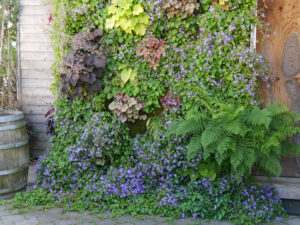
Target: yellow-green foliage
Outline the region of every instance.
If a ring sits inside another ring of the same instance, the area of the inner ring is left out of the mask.
[[[145,34],[147,26],[149,23],[150,16],[149,15],[144,13],[144,9],[142,5],[140,4],[133,4],[133,0],[112,0],[112,4],[108,8],[108,14],[112,16],[106,20],[106,24],[105,25],[107,29],[111,29],[119,27],[126,32],[131,34],[133,32],[137,35],[141,36]]]

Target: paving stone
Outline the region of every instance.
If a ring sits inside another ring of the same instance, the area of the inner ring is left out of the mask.
[[[58,220],[59,219],[61,218],[57,217],[56,217],[52,215],[46,214],[44,214],[39,217],[38,218],[39,221],[43,223],[47,223],[52,222],[52,223]]]
[[[118,217],[117,220],[118,222],[123,223],[129,222],[132,221],[136,221],[136,218],[131,216],[120,216],[122,217]]]
[[[95,224],[104,225],[117,225],[117,223],[112,220],[102,220],[97,223]]]
[[[28,218],[33,217],[39,217],[44,215],[46,214],[42,211],[35,211],[31,212],[27,212],[23,214],[21,214]]]
[[[232,225],[232,223],[225,221],[211,221],[207,224],[210,225]]]
[[[22,221],[16,222],[15,221],[15,225],[35,225],[39,224],[39,220],[37,218],[33,217],[32,218],[26,219]]]
[[[167,223],[167,220],[170,218],[166,217],[152,216],[148,218],[151,219],[158,223],[158,224]]]
[[[44,211],[46,214],[56,216],[61,216],[63,213],[63,209],[59,208],[50,208],[52,209],[48,209]]]
[[[186,219],[182,219],[176,220],[175,219],[174,224],[179,225],[196,225],[194,224],[200,225],[200,224],[202,225],[201,221],[190,218],[184,218]]]
[[[15,225],[15,223],[11,222],[1,222],[0,220],[0,225]]]
[[[122,223],[118,225],[132,225],[134,224],[127,222],[129,223]]]
[[[97,224],[101,222],[102,220],[97,217],[98,216],[91,215],[87,215],[85,216],[81,216],[77,219],[79,223],[84,223],[82,224],[89,223],[95,223]]]
[[[75,225],[79,224],[78,221],[77,221],[73,219],[69,220],[61,220],[56,222],[55,225]]]
[[[76,219],[81,217],[82,215],[82,214],[75,212],[67,212],[60,215],[63,216],[65,218],[69,218]]]
[[[284,224],[293,225],[300,225],[300,218],[293,218],[284,222],[286,223]]]
[[[6,210],[7,206],[5,205],[0,205],[0,211],[5,210]]]
[[[7,216],[11,214],[10,211],[6,210],[0,210],[0,217],[5,216]]]
[[[145,219],[143,220],[138,220],[134,221],[134,224],[137,225],[155,225],[158,223],[156,222],[152,219]]]
[[[6,216],[2,216],[1,218],[2,222],[17,222],[24,221],[26,218],[24,216],[18,215],[8,215]]]

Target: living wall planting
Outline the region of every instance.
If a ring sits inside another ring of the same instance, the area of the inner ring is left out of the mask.
[[[277,193],[271,186],[259,187],[251,182],[250,171],[255,166],[268,175],[280,175],[279,159],[282,155],[297,154],[297,147],[290,144],[287,139],[300,130],[296,125],[297,114],[275,104],[260,110],[259,83],[268,82],[268,66],[262,56],[250,49],[250,36],[253,25],[260,25],[255,12],[256,0],[232,0],[228,1],[210,0],[72,0],[52,0],[53,31],[52,37],[56,60],[52,69],[57,82],[52,86],[59,94],[53,114],[48,116],[53,145],[38,165],[38,179],[30,192],[17,197],[14,203],[18,206],[37,204],[55,204],[79,210],[89,209],[95,212],[112,212],[117,215],[124,214],[146,214],[178,217],[193,216],[207,219],[230,220],[238,224],[259,224],[273,220],[280,220],[285,214]]]

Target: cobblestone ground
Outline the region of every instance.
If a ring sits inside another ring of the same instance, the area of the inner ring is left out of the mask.
[[[175,220],[169,218],[155,217],[145,216],[136,218],[129,216],[125,216],[114,219],[110,219],[107,215],[95,215],[83,214],[75,212],[65,212],[59,208],[54,208],[46,210],[25,211],[15,210],[10,210],[8,205],[0,206],[0,225],[190,225],[231,225],[231,223],[225,222],[216,222],[212,221],[208,222],[198,221],[200,220],[194,220],[190,218]],[[288,219],[276,224],[281,225],[300,225],[300,218],[296,217],[289,217]]]

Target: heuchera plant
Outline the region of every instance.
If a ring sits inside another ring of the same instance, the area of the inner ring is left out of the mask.
[[[109,105],[109,109],[115,112],[123,123],[127,121],[131,122],[135,122],[135,120],[146,120],[148,116],[144,115],[140,115],[140,111],[144,109],[145,107],[145,103],[141,103],[141,99],[139,97],[135,98],[130,98],[127,94],[123,95],[123,93],[119,93],[115,95],[115,100]]]
[[[162,3],[162,8],[166,11],[167,15],[168,18],[177,17],[185,18],[193,14],[194,10],[198,9],[200,5],[197,1],[198,0],[163,0]]]
[[[145,34],[147,26],[149,25],[149,21],[150,17],[149,15],[144,13],[144,9],[142,5],[140,4],[133,4],[133,0],[113,0],[112,5],[108,7],[108,14],[112,16],[106,20],[106,22],[105,26],[107,29],[111,29],[119,27],[126,32],[131,34],[133,32],[137,35],[141,36]]]
[[[161,97],[160,101],[163,108],[167,111],[171,110],[170,109],[176,112],[179,109],[180,105],[180,100],[179,96],[174,94],[175,93],[168,93],[168,94],[162,97]]]
[[[65,57],[63,65],[67,70],[60,74],[61,80],[61,86],[60,88],[63,93],[70,93],[74,96],[82,98],[85,92],[88,94],[92,94],[92,93],[100,90],[101,84],[102,72],[106,65],[106,56],[101,49],[99,51],[100,43],[101,39],[103,35],[103,31],[98,29],[93,32],[90,32],[86,34],[80,33],[74,36],[69,55]]]
[[[225,10],[229,10],[229,5],[228,0],[212,0],[212,2],[214,6],[215,7],[219,7]]]
[[[141,45],[141,46],[137,51],[137,55],[141,56],[145,57],[144,58],[148,63],[149,67],[154,69],[155,70],[156,70],[160,63],[161,57],[166,55],[166,49],[169,47],[166,45],[164,40],[159,40],[155,38],[148,38],[145,43]]]

